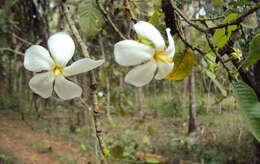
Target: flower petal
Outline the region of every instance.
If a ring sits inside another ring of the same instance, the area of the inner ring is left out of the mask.
[[[151,81],[157,68],[156,63],[154,59],[153,59],[148,62],[148,63],[138,66],[134,68],[129,72],[128,73],[125,78],[125,82],[129,83],[137,87],[139,87],[143,86]]]
[[[81,59],[73,63],[69,66],[64,68],[63,72],[64,76],[70,76],[78,74],[85,72],[86,72],[95,68],[103,64],[105,60],[93,60],[89,58],[83,58],[85,59]]]
[[[57,77],[55,81],[54,89],[59,97],[65,100],[74,99],[72,98],[79,97],[81,95],[82,91],[82,89],[76,84],[66,79],[62,76],[61,75]]]
[[[53,89],[53,82],[55,78],[54,74],[51,72],[44,72],[46,73],[41,73],[37,74],[29,81],[29,85],[33,92],[34,92],[44,98],[47,98],[51,96]]]
[[[60,66],[65,66],[72,57],[74,53],[75,49],[75,45],[71,37],[67,34],[63,32],[59,32],[51,36],[48,40],[48,46],[52,56],[54,57],[56,64],[58,64]]]
[[[134,30],[140,35],[153,42],[155,46],[158,50],[163,50],[165,46],[165,43],[159,31],[151,24],[147,22],[141,21],[140,21],[134,25]]]
[[[33,45],[28,49],[26,50],[24,58],[24,66],[27,70],[31,71],[38,72],[45,70],[49,70],[53,67],[54,63],[52,59],[49,54],[49,53],[44,47],[37,45]]]
[[[170,28],[167,28],[166,31],[168,37],[169,45],[165,52],[165,55],[168,57],[173,58],[175,51],[175,47],[173,38],[170,32]]]
[[[114,54],[116,62],[121,65],[125,66],[136,65],[141,63],[147,61],[153,57],[154,52],[153,48],[150,47],[146,45],[140,43],[136,41],[130,40],[124,40],[115,44],[114,49]]]
[[[164,78],[172,71],[174,64],[175,63],[165,63],[159,60],[157,62],[158,67],[158,71],[155,77],[156,80],[160,80]]]

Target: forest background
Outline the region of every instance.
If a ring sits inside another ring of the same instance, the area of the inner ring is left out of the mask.
[[[260,117],[260,56],[259,11],[260,5],[257,0],[110,0],[69,0],[65,1],[57,0],[1,0],[0,9],[0,163],[15,163],[19,162],[28,163],[259,163]],[[49,37],[59,31],[64,31],[72,37],[76,45],[76,52],[71,62],[89,56],[93,59],[106,59],[105,63],[100,67],[92,72],[69,78],[83,88],[82,97],[67,101],[60,100],[55,94],[46,100],[31,91],[28,84],[33,74],[25,69],[23,65],[25,51],[31,46],[37,44],[47,48],[47,41]],[[143,87],[138,88],[124,82],[124,77],[131,68],[121,66],[115,62],[113,51],[115,45],[118,41],[127,39],[145,41],[133,31],[133,25],[139,21],[147,21],[154,25],[166,39],[166,27],[171,28],[171,33],[174,38],[176,51],[174,59],[175,67],[167,78],[159,81],[155,79]]]

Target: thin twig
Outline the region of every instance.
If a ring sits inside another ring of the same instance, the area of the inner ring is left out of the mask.
[[[104,143],[103,142],[102,136],[101,123],[98,118],[99,118],[100,112],[98,104],[97,93],[97,87],[95,74],[93,70],[91,70],[90,73],[90,78],[91,84],[90,89],[91,87],[91,94],[94,108],[93,113],[94,120],[96,135],[99,144],[99,148],[100,148],[103,155],[105,155],[104,151],[105,147]],[[89,57],[88,47],[87,46],[82,39],[73,21],[72,21],[69,9],[65,3],[63,3],[62,6],[62,10],[65,16],[73,35],[76,39],[77,43],[78,43],[80,48],[82,52],[85,57]]]
[[[134,23],[137,23],[137,19],[136,19],[134,14],[130,6],[129,1],[130,0],[125,0],[126,8],[128,11],[130,15],[131,19]]]
[[[189,18],[184,15],[181,10],[178,9],[175,5],[173,1],[174,0],[170,0],[170,2],[173,8],[179,16],[183,18],[185,22],[186,22],[192,26],[199,31],[204,32],[202,33],[207,33],[207,29],[205,29],[199,25],[189,20]]]
[[[113,22],[106,11],[105,10],[100,3],[99,0],[96,0],[96,4],[97,4],[99,9],[103,15],[105,19],[105,20],[114,30],[123,40],[127,40],[127,37],[124,36]]]
[[[209,18],[201,18],[195,19],[191,19],[191,21],[197,21],[201,22],[210,21],[222,19],[226,16],[217,16],[219,17]]]
[[[0,48],[0,52],[7,51],[14,52],[12,53],[17,54],[23,56],[24,56],[24,52],[23,54],[22,52],[11,49],[12,48],[2,47],[4,48]]]
[[[222,28],[232,25],[238,25],[249,15],[253,13],[259,9],[260,7],[260,6],[253,6],[255,7],[251,7],[248,11],[241,15],[239,17],[232,21],[225,23],[217,25],[213,27],[208,28],[207,31],[210,32],[216,29]]]
[[[246,12],[234,20],[229,22],[217,25],[213,27],[207,28],[206,29],[193,22],[186,16],[177,8],[173,1],[174,0],[170,0],[172,6],[178,15],[183,18],[185,22],[186,22],[192,26],[199,31],[205,33],[210,33],[216,29],[223,28],[232,25],[238,25],[249,15],[253,13],[259,9],[260,7],[260,6],[256,6],[252,7]]]
[[[31,45],[35,45],[34,44],[18,36],[14,33],[12,33],[13,37],[14,37],[23,42],[31,46]]]
[[[179,30],[179,28],[177,31],[178,35],[184,44],[191,49],[191,50],[196,51],[202,55],[205,55],[206,53],[204,51],[197,47],[193,47],[189,42],[189,41],[186,40],[184,36],[183,36]]]
[[[221,63],[226,71],[227,71],[228,75],[230,81],[232,81],[232,79],[234,79],[230,72],[229,68],[226,66],[224,61],[223,61],[221,56],[218,52],[214,46],[214,45],[210,39],[210,37],[208,33],[205,33],[207,41],[212,51],[214,52]]]

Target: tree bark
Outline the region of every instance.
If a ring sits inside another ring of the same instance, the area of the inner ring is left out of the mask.
[[[189,95],[190,93],[189,98],[190,99],[189,106],[189,125],[188,132],[189,134],[194,131],[196,130],[195,119],[196,119],[196,115],[195,100],[195,80],[194,71],[192,71],[191,75],[189,77]]]
[[[138,90],[138,106],[140,113],[141,117],[142,116],[144,115],[143,106],[143,97],[144,99],[143,94],[143,87],[139,87]]]
[[[183,81],[183,88],[184,86],[183,91],[183,114],[186,109],[187,96],[188,84],[188,78],[185,78]]]

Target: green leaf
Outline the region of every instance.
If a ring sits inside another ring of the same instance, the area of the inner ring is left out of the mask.
[[[260,58],[260,35],[256,35],[251,41],[249,47],[249,54],[248,56],[242,65],[242,68],[245,68],[253,64],[259,60]]]
[[[251,88],[245,83],[241,81],[237,81],[239,82],[232,82],[232,84],[236,100],[239,105],[241,113],[250,131],[258,141],[259,143],[260,141],[260,104],[257,98],[256,94],[252,88]]]
[[[252,3],[252,2],[245,0],[239,0],[233,4],[236,6],[238,6],[251,5]]]
[[[215,79],[216,77],[214,73],[207,69],[205,69],[205,71],[208,77],[212,78],[210,79]]]
[[[149,136],[154,136],[154,130],[150,125],[147,130]]]
[[[227,16],[223,21],[223,23],[225,23],[235,20],[238,16],[238,14],[236,13],[231,13],[227,15]]]
[[[256,14],[256,12],[255,12],[251,14],[246,17],[241,24],[243,24],[241,25],[247,28],[253,29],[257,27],[258,25]]]
[[[80,144],[81,149],[85,151],[87,151],[86,145],[84,144]]]
[[[150,23],[154,25],[155,27],[159,22],[159,18],[158,20],[159,15],[157,10],[156,9],[151,17],[150,16],[149,23]]]
[[[222,1],[220,0],[214,0],[213,3],[214,6],[221,6],[222,5]]]
[[[89,1],[84,1],[79,4],[79,11],[78,9],[79,15],[79,24],[81,29],[85,34],[88,37],[86,38],[91,38],[97,34],[100,31],[103,24],[103,19],[102,15],[97,7],[95,0],[87,0]]]
[[[112,148],[112,152],[111,153],[113,157],[118,158],[123,158],[124,152],[124,148],[119,145],[116,146]]]
[[[222,95],[226,97],[227,95],[227,93],[223,86],[222,86],[216,78],[215,74],[209,70],[205,69],[203,70],[205,71],[207,76],[211,79],[215,86],[217,86],[217,87],[220,91]]]
[[[154,163],[159,163],[160,161],[154,158],[150,158],[148,157],[144,159],[146,161],[144,162],[151,163],[153,164]]]
[[[187,51],[183,54],[175,54],[173,58],[174,66],[173,70],[166,76],[166,80],[167,79],[181,80],[190,75],[190,74],[195,63],[195,57],[194,53],[190,50],[185,50]]]
[[[220,28],[222,29],[217,29],[214,34],[212,38],[212,40],[213,44],[217,45],[218,49],[219,47],[220,49],[221,45],[226,45],[224,44],[228,41],[228,37],[226,35],[226,29],[224,28]]]
[[[229,39],[232,33],[232,31],[235,31],[237,27],[236,25],[230,25],[232,26],[228,26],[227,30],[226,28],[217,29],[214,34],[212,38],[213,45],[214,43],[217,47],[217,50],[225,45]]]
[[[104,150],[103,148],[104,155],[105,157],[109,157],[110,155],[110,151],[109,150],[105,148]]]
[[[126,113],[125,112],[124,108],[121,106],[120,106],[117,111],[120,115],[120,116],[124,117]]]

